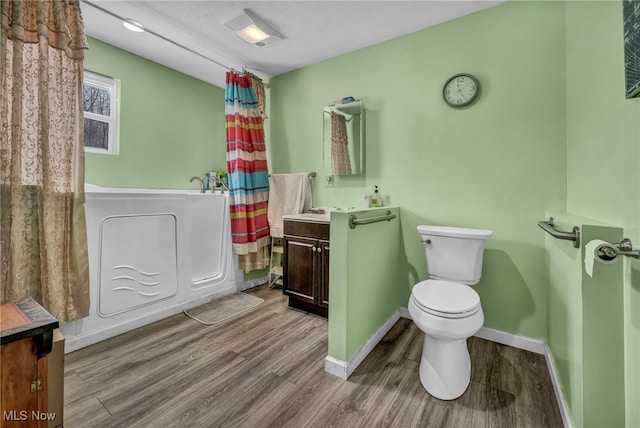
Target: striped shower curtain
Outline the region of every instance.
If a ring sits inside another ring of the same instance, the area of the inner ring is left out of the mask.
[[[269,266],[269,247],[270,239],[267,212],[269,193],[269,184],[262,118],[250,76],[231,71],[226,76],[225,106],[227,142],[227,168],[229,179],[232,239],[234,252],[240,255],[240,266],[245,272]]]

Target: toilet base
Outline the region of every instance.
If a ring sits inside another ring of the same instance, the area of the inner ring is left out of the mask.
[[[471,370],[470,358],[465,339],[459,340],[444,340],[425,334],[419,372],[421,383],[428,393],[436,398],[443,400],[454,400],[463,394],[469,386]]]

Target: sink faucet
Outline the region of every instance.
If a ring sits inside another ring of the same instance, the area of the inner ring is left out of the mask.
[[[194,180],[198,180],[200,184],[201,188],[201,193],[205,193],[205,186],[204,182],[201,178],[194,176],[188,181],[193,182]]]

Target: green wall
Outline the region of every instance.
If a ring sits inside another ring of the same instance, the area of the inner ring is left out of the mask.
[[[331,216],[330,290],[328,342],[328,354],[337,359],[347,362],[398,310],[398,288],[390,285],[396,284],[398,277],[402,275],[403,258],[402,243],[400,239],[400,213],[398,207],[386,207],[376,209],[341,211],[332,211]],[[349,225],[349,217],[354,214],[359,220],[384,215],[390,210],[397,217],[392,220],[357,226],[352,229]],[[374,251],[362,250],[378,248]]]
[[[631,239],[635,248],[640,248],[640,145],[640,99],[624,99],[624,58],[622,38],[622,1],[583,2],[571,1],[566,4],[567,77],[566,81],[567,109],[567,210],[588,217],[623,228],[625,236]],[[626,426],[640,426],[640,300],[640,262],[626,257],[623,263],[623,301],[618,309],[624,311],[626,402]],[[603,334],[616,330],[615,317],[611,317],[602,327]]]
[[[192,176],[203,176],[207,171],[226,169],[226,139],[224,117],[224,90],[94,39],[90,39],[84,63],[84,69],[118,79],[120,86],[120,114],[119,155],[86,153],[86,183],[109,187],[176,188],[197,188],[197,183],[188,183]]]
[[[544,263],[544,234],[535,226],[549,209],[564,209],[565,204],[564,9],[562,4],[515,3],[506,4],[271,79],[270,142],[272,172],[322,171],[322,108],[333,100],[349,96],[363,99],[366,110],[366,175],[355,177],[337,177],[333,187],[325,187],[319,176],[314,197],[316,205],[361,206],[363,195],[378,185],[382,194],[389,194],[393,205],[401,206],[402,232],[406,255],[405,274],[397,280],[400,291],[399,305],[406,306],[412,285],[427,276],[423,250],[416,231],[417,224],[436,224],[493,229],[495,233],[486,249],[483,279],[476,287],[481,296],[486,317],[485,326],[528,336],[543,337],[545,333],[547,280]],[[452,109],[445,104],[441,94],[444,81],[457,72],[473,72],[483,84],[479,102],[465,109]]]

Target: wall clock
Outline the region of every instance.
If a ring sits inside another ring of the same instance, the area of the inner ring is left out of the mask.
[[[472,75],[465,73],[461,73],[455,75],[448,79],[443,88],[443,98],[448,105],[452,107],[461,107],[469,105],[478,97],[480,90],[480,85],[478,80]]]

